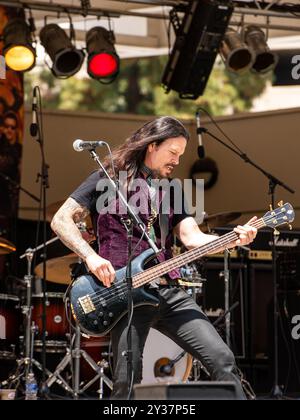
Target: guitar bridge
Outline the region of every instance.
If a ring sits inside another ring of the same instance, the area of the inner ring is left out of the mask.
[[[78,299],[79,303],[81,306],[84,313],[84,314],[88,314],[96,310],[96,309],[92,301],[90,296],[88,295],[85,296]]]

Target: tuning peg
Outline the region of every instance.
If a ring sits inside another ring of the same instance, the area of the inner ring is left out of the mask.
[[[283,207],[283,203],[284,204],[282,199],[278,204],[279,207]]]
[[[288,225],[288,226],[291,231],[293,228],[291,224]]]
[[[280,233],[275,227],[274,229],[274,236],[279,236],[280,234]]]
[[[273,208],[271,203],[269,206],[271,213],[273,210]]]

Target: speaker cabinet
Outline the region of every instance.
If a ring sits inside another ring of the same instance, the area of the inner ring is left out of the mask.
[[[274,326],[274,304],[273,273],[271,263],[264,264],[259,262],[250,264],[250,347],[251,359],[256,362],[265,360],[269,368],[269,378],[273,381],[275,376],[274,367],[274,351],[275,347]],[[300,339],[295,339],[292,334],[295,327],[293,323],[294,316],[300,316],[300,290],[281,290],[283,276],[281,272],[278,281],[279,287],[277,291],[278,305],[278,314],[279,314],[277,327],[278,331],[278,362],[279,384],[283,386],[286,391],[291,392],[299,392],[300,386]]]
[[[250,335],[249,339],[250,343],[250,359],[268,359],[268,328],[270,308],[273,300],[273,290],[272,267],[272,263],[257,263],[250,263],[249,287],[250,289],[250,302],[249,306],[250,310]]]
[[[237,358],[246,358],[247,356],[247,303],[247,265],[242,261],[238,262],[234,261],[229,264],[230,273],[229,290],[229,306],[238,305],[231,311],[230,330],[231,348]],[[225,292],[224,269],[224,263],[220,261],[213,261],[209,260],[204,265],[204,275],[207,280],[204,286],[201,305],[213,324],[225,311]],[[226,336],[225,319],[223,318],[218,324],[216,328],[225,341]]]
[[[300,338],[293,331],[296,325],[293,322],[293,318],[300,315],[300,291],[286,291],[278,290],[278,304],[280,317],[278,323],[278,357],[279,361],[278,365],[279,375],[279,384],[283,386],[288,392],[297,392],[299,395],[300,385]],[[274,334],[269,335],[269,341],[268,352],[270,359],[270,364],[271,372],[274,362]],[[272,328],[274,324],[273,319],[273,307],[271,304],[271,314],[269,314],[270,321],[268,330],[273,332]]]
[[[185,384],[167,384],[141,385],[134,385],[134,399],[137,400],[211,400],[238,400],[235,382],[224,382],[204,381],[202,382],[196,382]]]

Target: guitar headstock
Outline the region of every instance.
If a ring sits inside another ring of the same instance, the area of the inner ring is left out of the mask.
[[[294,209],[290,203],[286,203],[284,204],[280,203],[279,207],[266,213],[262,218],[265,225],[271,227],[275,229],[277,227],[285,224],[289,224],[291,229],[291,227],[290,223],[294,222],[295,214]]]

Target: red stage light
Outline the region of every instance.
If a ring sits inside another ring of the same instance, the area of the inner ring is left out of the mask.
[[[101,53],[92,56],[89,61],[88,66],[88,72],[91,77],[100,78],[107,78],[114,76],[117,71],[118,73],[119,67],[119,60],[117,56],[111,54],[105,53]]]
[[[107,84],[113,82],[119,73],[120,61],[119,56],[118,56],[114,45],[115,39],[113,32],[101,27],[96,27],[91,29],[90,29],[86,35],[87,52],[88,54],[87,69],[89,76],[97,80],[102,83]]]

